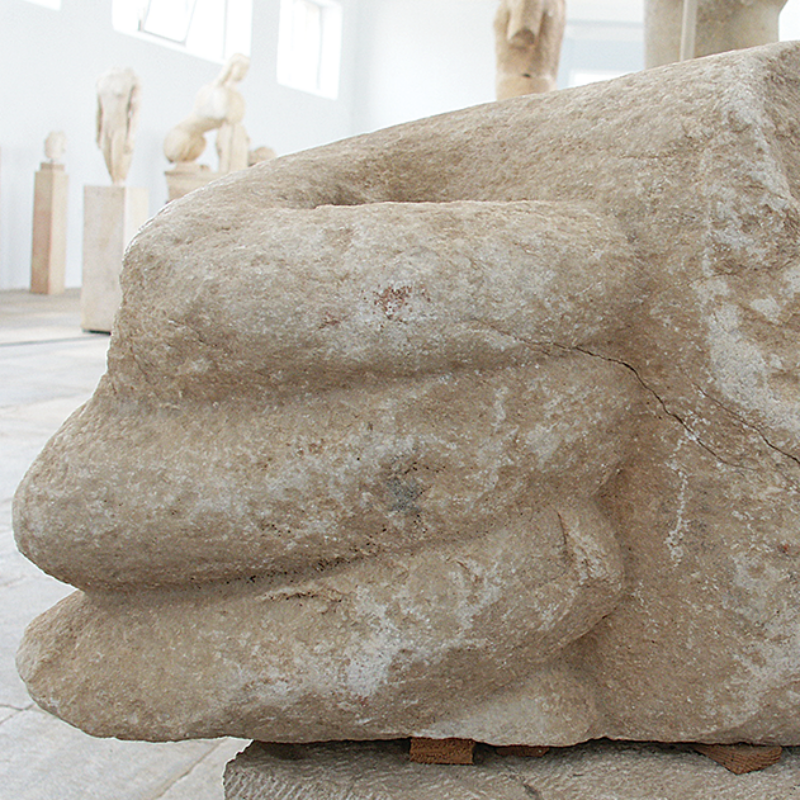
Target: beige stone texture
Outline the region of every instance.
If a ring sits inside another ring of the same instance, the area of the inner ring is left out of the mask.
[[[120,282],[120,276],[125,249],[133,237],[149,216],[149,201],[147,188],[116,186],[110,187],[84,186],[84,217],[83,262],[81,297],[81,326],[84,330],[100,332],[111,332],[115,316],[121,302],[122,292]]]
[[[779,38],[779,16],[787,0],[695,0],[697,9],[695,18],[694,53],[687,57],[699,57],[777,42]],[[684,0],[645,0],[645,62],[648,69],[681,60],[681,47]]]
[[[68,180],[63,164],[43,162],[35,175],[34,184],[34,204],[31,265],[31,291],[38,294],[59,294],[64,292],[65,285],[67,220]]]
[[[13,512],[18,545],[41,568],[81,589],[32,623],[18,653],[19,670],[38,704],[95,735],[157,740],[230,735],[285,742],[405,737],[462,738],[500,745],[564,745],[599,737],[670,741],[800,744],[800,466],[797,339],[800,316],[800,46],[777,45],[684,63],[562,93],[519,98],[420,121],[252,167],[170,204],[140,232],[128,250],[108,372],[93,397],[50,442],[18,488]]]

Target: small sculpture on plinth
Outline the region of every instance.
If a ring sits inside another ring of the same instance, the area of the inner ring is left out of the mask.
[[[41,163],[34,179],[34,204],[32,234],[31,269],[31,292],[38,294],[62,294],[65,288],[66,243],[67,225],[68,179],[62,159],[66,150],[66,135],[61,131],[51,131],[45,140],[44,149],[46,160]]]
[[[60,164],[66,150],[66,134],[62,131],[51,131],[47,137],[44,144],[45,155],[50,164]]]
[[[249,149],[250,139],[242,122],[245,111],[245,101],[237,86],[246,76],[251,60],[243,54],[234,54],[227,62],[217,78],[198,92],[192,113],[170,130],[165,139],[164,146],[165,157],[176,167],[166,173],[169,187],[169,200],[175,199],[223,175],[246,168],[254,163],[275,156],[269,148]],[[196,159],[204,152],[206,145],[205,133],[217,130],[216,147],[218,158],[218,169],[214,173],[205,165],[195,164]]]
[[[86,331],[110,333],[115,315],[121,299],[119,276],[125,248],[149,215],[148,190],[144,187],[125,186],[132,160],[141,104],[141,83],[131,68],[114,67],[102,74],[96,82],[98,101],[96,123],[96,141],[103,155],[113,186],[84,186],[84,224],[81,305],[81,326]]]
[[[557,83],[557,75],[566,17],[565,0],[501,0],[494,22],[497,71],[496,76],[497,100],[518,96],[555,90]]]
[[[114,67],[101,75],[97,81],[98,102],[96,128],[96,141],[103,154],[108,171],[115,186],[123,186],[131,165],[139,117],[141,94],[141,86],[138,78],[132,69]]]

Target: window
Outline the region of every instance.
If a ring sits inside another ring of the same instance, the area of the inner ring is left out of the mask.
[[[112,19],[114,28],[122,32],[141,36],[210,60],[223,61],[236,52],[250,55],[252,7],[252,0],[113,0]]]
[[[278,49],[277,78],[278,82],[289,87],[335,99],[338,95],[342,26],[342,7],[336,0],[281,0]]]
[[[788,0],[781,13],[779,18],[780,36],[780,40],[793,40],[800,39],[800,0]]]

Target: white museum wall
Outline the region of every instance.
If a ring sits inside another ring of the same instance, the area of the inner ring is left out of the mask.
[[[29,287],[34,173],[44,159],[43,142],[50,130],[64,130],[67,136],[66,168],[70,179],[66,286],[80,286],[84,185],[111,185],[101,153],[95,144],[96,78],[112,66],[131,66],[142,82],[142,108],[139,130],[128,185],[148,187],[151,215],[157,212],[167,195],[163,171],[169,166],[161,151],[165,132],[190,112],[197,90],[217,76],[221,65],[152,42],[114,31],[111,24],[111,0],[62,0],[62,10],[53,10],[22,0],[0,0],[0,97],[4,114],[0,115],[0,289]],[[353,77],[358,0],[344,0],[343,62],[339,100],[330,100],[277,85],[275,75],[279,0],[255,0],[251,69],[240,87],[248,105],[244,122],[255,146],[265,144],[284,154],[348,136],[352,131]],[[216,160],[212,134],[201,162],[214,164]]]
[[[494,80],[495,65],[493,23],[498,0],[362,0],[361,9],[355,112],[356,130],[365,132],[447,111],[493,101],[495,97]],[[587,79],[635,71],[644,67],[644,0],[567,0],[567,22],[559,75],[559,87],[564,88]]]
[[[412,120],[494,100],[494,50],[492,26],[497,0],[368,0],[361,3],[360,32],[358,43],[355,127],[361,133]]]

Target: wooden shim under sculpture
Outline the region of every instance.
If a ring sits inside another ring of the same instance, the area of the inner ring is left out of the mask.
[[[761,770],[778,763],[782,754],[782,747],[778,746],[728,745],[710,744],[694,744],[693,748],[698,752],[712,759],[737,775]]]
[[[473,764],[473,756],[475,745],[475,741],[468,739],[451,738],[441,739],[420,738],[415,737],[411,739],[409,758],[412,762],[431,764],[469,765]]]

